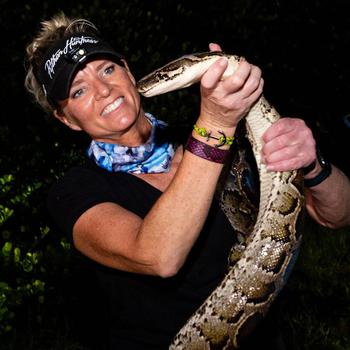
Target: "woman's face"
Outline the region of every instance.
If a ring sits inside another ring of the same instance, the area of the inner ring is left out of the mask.
[[[135,87],[135,80],[125,62],[125,68],[107,59],[99,59],[88,63],[77,73],[71,85],[69,97],[60,104],[61,111],[56,111],[55,115],[63,122],[71,128],[75,130],[83,130],[89,134],[92,138],[98,141],[109,142],[120,140],[120,137],[126,133],[135,123],[141,111],[140,102],[140,96]]]

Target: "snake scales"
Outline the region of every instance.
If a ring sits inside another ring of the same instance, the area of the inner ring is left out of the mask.
[[[269,126],[281,117],[262,95],[248,113],[245,119],[247,134],[257,164],[260,183],[260,199],[256,221],[251,233],[246,233],[246,238],[241,241],[241,251],[235,245],[232,250],[230,267],[225,277],[203,304],[191,317],[175,337],[169,349],[236,349],[265,314],[285,283],[298,252],[301,236],[297,227],[298,220],[303,207],[303,193],[301,171],[281,172],[268,172],[264,164],[260,163],[261,136]],[[137,88],[142,95],[149,97],[186,87],[198,81],[211,64],[223,55],[229,59],[229,65],[223,77],[234,72],[241,58],[237,56],[225,54],[221,52],[206,52],[181,57],[154,71],[138,81]],[[218,185],[218,196],[220,204],[231,224],[235,229],[242,224],[236,214],[237,202],[232,184],[232,176],[238,164],[232,163],[229,167],[228,175],[221,178]]]

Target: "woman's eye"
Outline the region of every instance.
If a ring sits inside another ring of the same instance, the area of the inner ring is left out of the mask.
[[[115,69],[114,63],[113,65],[111,65],[106,68],[105,67],[104,74],[105,74],[109,75],[113,73]]]
[[[72,93],[72,98],[76,98],[80,97],[83,93],[83,89],[79,89],[77,90]]]

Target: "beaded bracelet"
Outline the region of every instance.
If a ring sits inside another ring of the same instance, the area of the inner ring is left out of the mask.
[[[226,136],[224,132],[220,130],[217,132],[222,135],[218,137],[211,136],[212,131],[208,131],[203,127],[199,127],[195,124],[193,127],[194,130],[199,136],[206,137],[207,142],[210,139],[214,139],[219,141],[219,144],[213,146],[217,147],[221,147],[225,145],[232,145],[235,136],[231,137]]]
[[[229,156],[230,152],[229,150],[223,150],[216,148],[218,147],[213,147],[196,139],[191,135],[190,136],[186,145],[186,150],[197,156],[212,162],[221,163],[219,164],[224,164],[228,156]]]

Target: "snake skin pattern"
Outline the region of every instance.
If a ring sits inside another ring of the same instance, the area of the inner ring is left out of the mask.
[[[241,343],[264,317],[286,281],[297,256],[301,240],[299,225],[304,201],[302,172],[296,170],[288,172],[268,172],[264,164],[260,163],[261,138],[266,129],[281,117],[262,95],[252,107],[244,120],[248,139],[251,145],[258,172],[260,184],[260,197],[258,206],[248,197],[239,180],[242,174],[250,165],[237,161],[230,163],[218,182],[217,195],[223,211],[238,234],[239,243],[232,247],[230,258],[230,266],[223,280],[195,313],[190,318],[175,337],[169,348],[173,350],[238,349]],[[211,64],[224,55],[230,62],[224,77],[234,72],[241,59],[240,57],[219,52],[207,52],[182,57],[149,74],[138,82],[137,86],[140,93],[146,97],[150,97],[188,86],[198,81]],[[238,149],[238,159],[240,154]]]

